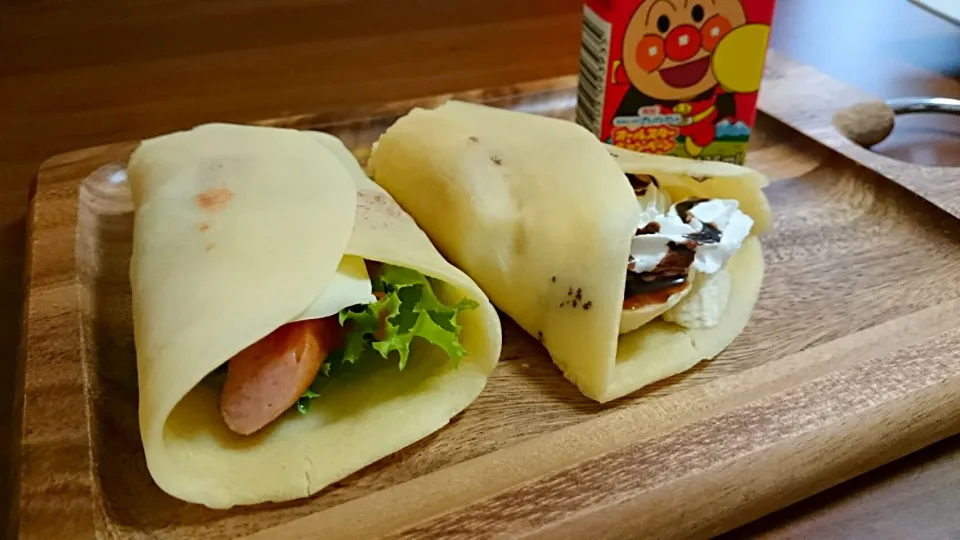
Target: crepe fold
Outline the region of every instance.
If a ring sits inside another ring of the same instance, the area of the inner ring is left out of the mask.
[[[760,189],[767,183],[763,176],[744,167],[638,154],[601,144],[585,129],[566,121],[452,101],[432,110],[416,109],[395,123],[377,142],[367,170],[411,214],[448,259],[476,280],[496,306],[543,343],[562,372],[588,397],[604,403],[658,380],[686,370],[701,360],[718,355],[744,328],[760,291],[764,265],[760,244],[753,235],[770,225],[770,209]],[[726,266],[732,278],[730,300],[719,326],[697,331],[658,320],[618,336],[624,297],[627,259],[641,210],[625,173],[653,175],[674,201],[691,195],[739,199],[742,210],[756,220],[753,232]]]
[[[273,128],[211,124],[144,141],[129,160],[128,174],[136,207],[131,277],[139,391],[139,415],[141,435],[150,474],[161,489],[178,498],[215,508],[299,498],[310,494],[438,430],[478,396],[498,359],[501,339],[497,314],[474,282],[442,258],[425,235],[384,190],[372,183],[339,140],[328,135]],[[467,297],[479,303],[479,308],[461,313],[461,341],[469,353],[455,366],[440,349],[416,342],[407,366],[401,372],[396,361],[370,362],[352,377],[332,377],[305,416],[291,410],[254,435],[240,436],[227,429],[218,409],[220,387],[208,376],[235,354],[288,322],[331,315],[347,305],[371,300],[371,286],[362,259],[409,267],[429,277],[440,300],[451,303]]]

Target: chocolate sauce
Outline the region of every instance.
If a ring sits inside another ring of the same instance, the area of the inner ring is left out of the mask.
[[[685,236],[685,240],[681,242],[668,241],[668,251],[652,271],[635,273],[635,260],[631,255],[628,260],[628,269],[624,297],[624,309],[636,309],[644,306],[664,303],[673,295],[682,291],[689,286],[688,273],[695,260],[696,251],[699,245],[720,242],[722,233],[714,223],[703,223],[700,231]],[[684,223],[690,223],[694,217],[691,212],[696,205],[709,200],[704,198],[691,198],[675,204],[675,210]],[[657,185],[653,176],[626,174],[635,190],[639,188],[645,189],[650,183]],[[651,222],[636,231],[635,235],[656,234],[662,229],[659,223]]]
[[[624,309],[636,309],[640,307],[666,302],[670,296],[683,290],[688,286],[687,275],[690,267],[694,262],[696,242],[690,241],[679,243],[670,241],[668,245],[668,252],[653,271],[639,273],[627,271],[624,299]]]
[[[697,243],[691,239],[681,243],[674,242],[672,241],[668,242],[668,252],[660,261],[655,269],[650,272],[656,275],[686,275],[695,258]]]
[[[640,175],[629,173],[625,173],[625,174],[636,194],[641,195],[645,194],[648,186],[651,184],[658,188],[660,187],[658,181],[652,175],[640,174]]]
[[[690,211],[696,206],[701,203],[709,201],[709,199],[699,198],[690,198],[675,204],[676,211],[678,215],[683,221],[685,223],[689,223],[692,218]]]
[[[661,229],[661,226],[658,222],[652,221],[640,229],[639,227],[635,233],[635,236],[641,235],[654,234],[658,233]]]
[[[650,273],[638,274],[628,272],[623,305],[623,309],[637,309],[649,305],[661,304],[665,302],[673,295],[684,290],[689,285],[685,276],[661,277],[651,277]]]
[[[690,240],[702,244],[718,243],[721,241],[722,233],[713,223],[704,223],[701,231],[687,235],[684,237]]]
[[[687,280],[685,276],[658,276],[649,272],[641,273],[634,273],[630,272],[627,276],[625,287],[625,298],[642,295],[685,284]]]
[[[722,233],[713,223],[704,223],[701,231],[691,234],[685,236],[686,238],[699,244],[718,243],[721,241]],[[709,201],[711,199],[697,198],[692,198],[679,202],[675,206],[678,216],[686,223],[690,223],[693,217],[691,211],[694,207],[701,203]]]

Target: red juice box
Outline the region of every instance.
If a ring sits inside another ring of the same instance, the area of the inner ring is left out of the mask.
[[[756,106],[775,0],[587,0],[584,7],[576,121],[593,132],[604,142],[642,152],[742,163],[756,114]]]

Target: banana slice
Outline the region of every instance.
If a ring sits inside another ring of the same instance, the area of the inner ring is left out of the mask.
[[[622,310],[621,319],[619,327],[619,334],[627,333],[637,329],[659,316],[679,303],[687,294],[691,288],[689,284],[693,276],[691,272],[686,286],[670,295],[662,301],[642,304],[632,308],[626,308]],[[671,201],[666,192],[659,188],[658,182],[651,177],[643,175],[631,175],[630,179],[641,208],[645,211],[649,209],[658,215],[662,215],[670,209]]]
[[[646,209],[653,205],[660,214],[665,213],[670,208],[671,202],[669,195],[662,189],[656,179],[652,176],[640,174],[630,174],[629,177],[639,204],[642,209]]]
[[[681,290],[669,296],[664,302],[657,304],[648,304],[632,309],[624,309],[621,315],[621,319],[619,327],[619,334],[627,333],[637,329],[678,305],[688,294],[691,290],[690,282],[693,276],[691,271],[691,275],[687,281],[687,286]]]
[[[662,314],[663,320],[677,324],[690,329],[706,329],[714,327],[719,324],[729,302],[731,287],[731,278],[728,269],[724,268],[713,274],[700,273],[691,279],[692,286],[687,287],[688,293]]]

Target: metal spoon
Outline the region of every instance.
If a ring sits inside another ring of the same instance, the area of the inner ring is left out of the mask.
[[[933,97],[910,97],[860,103],[840,110],[833,117],[834,126],[842,133],[857,144],[868,148],[884,140],[893,131],[896,114],[935,113],[960,115],[960,99]]]

